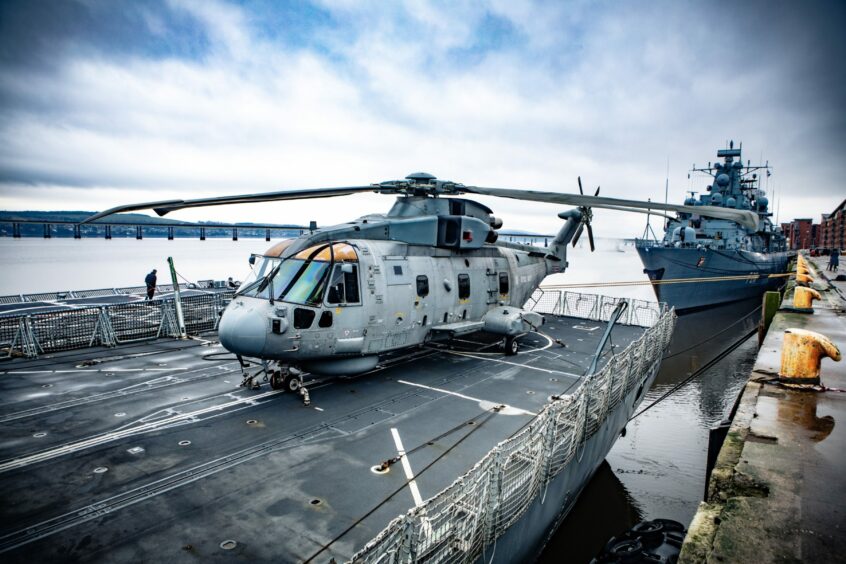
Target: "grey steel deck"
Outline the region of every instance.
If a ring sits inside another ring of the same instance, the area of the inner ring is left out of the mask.
[[[306,560],[340,535],[315,561],[346,560],[415,502],[401,463],[394,464],[386,474],[374,473],[371,468],[397,455],[396,433],[402,443],[423,500],[449,485],[497,444],[522,428],[550,399],[574,387],[585,369],[606,323],[547,314],[546,333],[567,343],[566,349],[535,333],[523,337],[518,357],[502,356],[491,338],[478,333],[454,342],[455,348],[425,348],[391,358],[383,367],[359,377],[318,380],[306,377],[312,403],[306,408],[299,397],[262,387],[259,391],[240,388],[240,368],[215,342],[158,340],[152,343],[62,353],[36,359],[7,361],[0,365],[0,483],[4,499],[0,513],[0,547],[5,561],[165,561],[231,560],[288,562]],[[617,326],[612,334],[613,350],[622,350],[646,330],[637,326]]]

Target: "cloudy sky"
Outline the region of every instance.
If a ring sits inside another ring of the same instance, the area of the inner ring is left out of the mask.
[[[575,191],[577,174],[608,196],[662,199],[669,161],[670,200],[680,202],[688,189],[703,190],[708,179],[688,176],[690,165],[710,162],[729,139],[743,142],[744,159],[768,160],[774,169],[768,186],[780,202],[781,220],[831,211],[846,195],[846,2],[676,1],[457,2],[334,0],[303,2],[196,0],[44,0],[0,3],[0,209],[96,210],[137,201],[366,183],[401,177],[418,169],[471,185]],[[323,225],[389,209],[390,198],[369,194],[309,202],[247,205],[176,212],[174,218],[299,223],[314,219]],[[486,199],[509,228],[555,231],[559,224],[554,206]],[[599,210],[595,221],[599,236],[633,236],[643,231],[643,217]]]

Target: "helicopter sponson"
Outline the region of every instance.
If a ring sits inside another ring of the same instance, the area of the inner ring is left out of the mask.
[[[707,206],[687,206],[611,198],[585,195],[579,178],[579,194],[481,187],[440,180],[426,173],[415,173],[403,179],[353,187],[307,189],[187,200],[172,200],[117,206],[86,219],[84,224],[118,212],[152,209],[161,216],[178,209],[208,206],[332,197],[368,192],[396,195],[396,202],[388,214],[372,214],[344,224],[322,228],[276,244],[263,254],[249,257],[254,270],[222,314],[219,326],[220,343],[239,357],[259,358],[263,369],[252,376],[245,374],[245,384],[255,385],[257,374],[264,372],[273,386],[297,389],[303,371],[334,375],[364,373],[376,367],[383,354],[482,330],[503,337],[505,354],[517,354],[519,335],[538,330],[544,318],[521,308],[547,275],[567,269],[567,249],[586,229],[591,250],[595,249],[591,223],[593,207],[652,214],[657,210],[720,217],[757,227],[757,217],[747,211]],[[479,195],[578,206],[557,215],[566,221],[547,248],[498,241],[497,231],[503,224],[486,205],[455,195]]]

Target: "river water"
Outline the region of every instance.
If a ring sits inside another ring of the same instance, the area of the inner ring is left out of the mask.
[[[688,525],[704,492],[708,430],[727,416],[754,362],[757,340],[753,337],[699,376],[629,423],[625,437],[619,439],[542,556],[540,562],[590,562],[610,537],[618,535],[641,520],[660,518],[674,519]],[[160,284],[169,280],[166,258],[172,256],[179,275],[185,280],[244,278],[250,270],[247,259],[251,253],[261,253],[274,243],[258,239],[208,239],[204,241],[193,239],[81,239],[0,238],[0,295],[54,291],[143,285],[144,276],[153,268],[158,269]],[[759,300],[752,303],[739,303],[681,317],[659,375],[641,406],[647,406],[714,358],[757,326]],[[583,246],[571,250],[569,271],[549,277],[545,284],[569,284],[645,280],[635,248],[617,240],[599,240],[595,254]],[[650,286],[622,286],[592,289],[583,287],[575,291],[654,300]]]

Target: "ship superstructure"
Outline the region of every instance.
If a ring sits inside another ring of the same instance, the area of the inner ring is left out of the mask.
[[[731,142],[728,148],[716,152],[722,162],[709,163],[707,168],[693,167],[692,172],[710,175],[713,180],[699,196],[694,192],[684,201],[684,205],[721,207],[752,211],[758,215],[759,227],[755,230],[729,220],[703,216],[693,213],[680,213],[666,221],[664,237],[660,240],[643,238],[636,241],[638,252],[645,267],[644,271],[654,283],[655,293],[659,300],[672,304],[679,310],[689,310],[748,298],[784,283],[784,277],[775,276],[785,272],[789,255],[785,238],[780,228],[772,223],[769,200],[761,186],[761,174],[767,177],[772,173],[768,163],[761,165],[744,164],[740,149]]]

